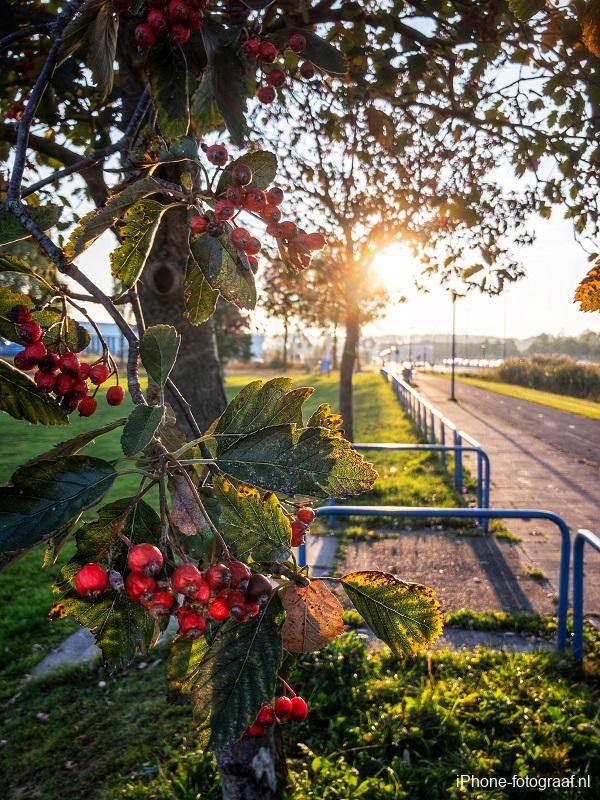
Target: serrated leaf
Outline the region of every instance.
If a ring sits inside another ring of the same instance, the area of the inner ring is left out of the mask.
[[[221,175],[216,190],[217,195],[222,194],[233,183],[233,171],[238,164],[244,164],[250,167],[253,175],[252,180],[246,188],[251,188],[266,189],[275,179],[277,172],[277,158],[275,154],[268,151],[259,150],[248,153],[231,162],[226,166]]]
[[[147,62],[152,97],[158,116],[158,125],[163,136],[168,140],[177,139],[186,135],[188,131],[190,122],[190,102],[187,64],[181,49],[158,45],[150,49]]]
[[[105,99],[112,89],[114,73],[114,64],[116,53],[117,38],[119,26],[119,17],[111,3],[105,3],[99,8],[89,36],[89,46],[87,59],[97,86],[101,99]]]
[[[306,427],[320,427],[325,428],[337,435],[342,436],[342,431],[343,419],[340,414],[334,413],[328,403],[322,403],[315,411],[307,421]]]
[[[196,713],[201,719],[210,718],[210,744],[212,748],[222,746],[238,739],[247,726],[251,724],[262,704],[271,700],[275,691],[277,672],[282,656],[281,626],[283,615],[278,595],[274,593],[266,606],[257,617],[245,623],[229,620],[219,629],[210,647],[192,672],[190,682],[193,687]]]
[[[87,445],[93,443],[98,437],[110,432],[121,426],[125,423],[125,418],[121,418],[110,423],[100,428],[82,433],[63,442],[60,442],[49,450],[34,457],[28,461],[24,466],[28,466],[39,463],[43,461],[52,461],[76,454]]]
[[[222,471],[246,483],[286,494],[290,493],[313,497],[345,497],[369,490],[377,477],[376,471],[359,454],[352,450],[348,442],[323,428],[298,428],[294,425],[280,425],[263,429],[238,439],[224,451],[216,457],[216,463]]]
[[[3,360],[0,360],[0,410],[7,413],[16,419],[23,419],[33,424],[52,425],[68,425],[68,416],[48,394],[40,391],[32,379],[22,372]]]
[[[167,685],[170,691],[189,693],[191,689],[189,679],[195,669],[205,656],[209,646],[205,637],[195,640],[187,640],[178,634],[171,642],[169,656],[166,666]]]
[[[220,292],[224,298],[239,308],[252,309],[256,306],[256,291],[254,275],[249,267],[242,260],[241,256],[226,234],[219,237],[212,237],[205,234],[190,241],[191,253],[211,288]]]
[[[20,467],[11,478],[11,485],[0,488],[0,551],[4,552],[29,547],[66,525],[82,511],[95,505],[111,487],[116,477],[116,473],[112,465],[105,461],[87,456],[72,456],[56,461],[50,461]]]
[[[124,454],[128,456],[132,456],[144,449],[151,441],[163,418],[165,410],[165,406],[152,406],[138,405],[133,410],[126,421],[121,438],[121,443]]]
[[[198,147],[195,139],[190,137],[184,137],[173,142],[169,148],[158,153],[157,158],[158,162],[163,163],[174,162],[184,160],[198,161]]]
[[[14,214],[4,209],[0,209],[0,245],[3,245],[29,238],[31,235]],[[27,209],[28,214],[39,228],[45,231],[55,226],[59,220],[61,213],[61,207],[52,205],[44,206],[28,206]]]
[[[134,182],[119,192],[111,196],[103,208],[94,210],[85,215],[73,231],[65,248],[66,258],[73,259],[79,255],[116,222],[123,215],[125,211],[138,201],[153,194],[161,193],[165,190],[154,177],[146,177]]]
[[[184,291],[186,310],[186,316],[192,324],[197,325],[201,324],[208,320],[214,313],[218,299],[220,294],[218,290],[211,287],[191,252],[189,253],[187,264]]]
[[[341,580],[342,585],[352,603],[374,633],[387,644],[397,655],[406,656],[413,655],[430,646],[440,634],[442,629],[442,616],[439,605],[432,589],[422,585],[400,581],[391,574],[375,571],[357,571],[344,576]]]
[[[518,18],[522,20],[527,21],[537,13],[545,8],[545,0],[508,0],[508,5],[513,14]]]
[[[213,521],[225,539],[229,548],[238,559],[245,560],[250,556],[256,561],[286,561],[290,556],[291,524],[278,499],[272,492],[262,493],[252,486],[231,481],[223,476],[215,476],[213,480],[216,499],[219,504],[218,516]]]
[[[209,70],[204,70],[202,78],[197,88],[193,94],[191,102],[191,126],[197,137],[201,137],[208,132],[223,127],[224,122],[217,108],[212,92],[211,76]]]
[[[106,4],[112,4],[110,0],[84,0],[78,11],[66,26],[63,32],[61,46],[59,52],[59,63],[61,63],[80,48],[84,43],[88,42],[88,35],[101,8]]]
[[[173,326],[162,324],[147,327],[139,346],[139,352],[142,363],[149,375],[159,386],[163,388],[175,364],[181,340],[181,336]]]
[[[0,253],[0,272],[12,272],[30,275],[33,275],[33,270],[24,260],[16,256],[3,253]]]
[[[587,274],[585,278],[580,283],[575,292],[574,301],[580,303],[580,311],[587,312],[600,311],[600,260]]]
[[[153,200],[140,200],[125,211],[122,225],[119,229],[122,243],[110,256],[112,275],[120,281],[121,287],[121,292],[125,292],[135,284],[144,267],[153,245],[155,237],[159,227],[162,216],[168,207]]]
[[[326,72],[334,74],[344,74],[347,69],[347,61],[338,49],[312,31],[304,28],[287,28],[273,32],[269,38],[282,49],[293,34],[300,34],[305,37],[307,45],[302,54],[302,59],[310,61]]]
[[[292,585],[285,588],[280,594],[281,602],[286,613],[286,617],[282,630],[283,645],[285,650],[292,653],[314,652],[320,650],[344,632],[343,607],[333,592],[321,580],[314,580],[306,587]]]
[[[217,453],[222,452],[234,441],[241,436],[272,426],[288,423],[303,427],[302,405],[315,391],[310,387],[300,387],[294,389],[292,379],[281,377],[264,381],[259,379],[246,385],[233,399],[211,429],[211,433],[215,436],[217,444]]]

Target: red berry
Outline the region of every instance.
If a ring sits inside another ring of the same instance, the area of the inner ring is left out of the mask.
[[[271,42],[265,41],[260,44],[260,48],[259,53],[260,59],[268,63],[272,63],[276,60],[278,53],[276,46]]]
[[[89,378],[91,367],[88,363],[82,362],[79,366],[79,378],[83,380],[87,380]]]
[[[25,350],[22,350],[15,355],[14,359],[14,363],[17,369],[24,371],[28,371],[34,368],[37,363],[37,359],[27,358],[25,355]]]
[[[73,377],[78,377],[80,365],[77,356],[71,352],[67,352],[60,357],[60,367],[61,371]]]
[[[252,575],[249,581],[245,592],[245,596],[248,603],[265,603],[269,598],[272,592],[272,585],[268,578],[260,574],[257,573]]]
[[[189,40],[191,32],[189,27],[182,23],[175,23],[171,26],[170,33],[170,39],[174,46],[182,46]]]
[[[108,379],[110,372],[108,367],[103,363],[92,365],[92,367],[89,370],[89,379],[93,385],[99,385],[103,383]]]
[[[149,543],[143,543],[135,545],[129,550],[127,560],[127,565],[130,570],[147,575],[153,576],[159,573],[163,565],[163,556],[160,550],[156,546]]]
[[[228,619],[230,615],[230,610],[226,603],[222,599],[217,599],[208,605],[208,613],[215,621],[222,621]]]
[[[42,360],[47,354],[47,350],[44,344],[40,341],[39,341],[27,346],[23,351],[23,358],[28,360],[32,360],[36,363]]]
[[[321,250],[325,247],[326,241],[324,234],[318,232],[314,232],[306,235],[306,243],[309,249],[316,251]]]
[[[299,71],[301,76],[306,79],[309,80],[315,76],[316,72],[314,65],[311,62],[307,61],[300,66]]]
[[[297,547],[303,544],[305,540],[305,534],[306,528],[304,524],[297,521],[293,521],[292,526],[291,544],[293,547]]]
[[[75,577],[75,587],[77,592],[82,596],[88,596],[95,597],[108,588],[109,582],[108,572],[99,563],[86,563],[77,573]]]
[[[62,395],[68,395],[71,391],[74,384],[74,380],[69,376],[63,373],[62,373],[58,375],[57,374],[54,390],[57,394]]]
[[[268,705],[261,708],[256,718],[255,723],[265,728],[269,727],[275,723],[276,719],[274,710],[272,706]]]
[[[231,235],[231,239],[234,245],[239,249],[244,249],[252,237],[249,231],[245,228],[241,227],[237,227],[232,231]]]
[[[271,187],[267,192],[267,200],[269,205],[277,206],[281,204],[284,198],[284,194],[283,190],[278,187]]]
[[[212,590],[216,591],[230,587],[232,576],[230,571],[226,565],[221,563],[217,563],[210,566],[204,573],[204,578]]]
[[[310,525],[316,517],[315,512],[312,508],[308,507],[304,507],[299,509],[296,515],[298,520],[306,525]]]
[[[188,18],[189,10],[189,6],[182,0],[171,0],[168,5],[167,10],[167,14],[171,20],[178,22],[184,21]]]
[[[75,380],[72,386],[71,391],[72,394],[81,398],[86,396],[89,392],[89,388],[86,382],[81,380]]]
[[[216,202],[214,208],[214,212],[217,218],[222,220],[226,220],[230,219],[234,216],[235,212],[235,207],[231,201],[227,199],[223,199]]]
[[[290,719],[294,721],[304,721],[308,715],[308,706],[304,699],[298,696],[291,698],[291,707]]]
[[[252,59],[257,58],[260,52],[261,44],[259,39],[254,38],[249,40],[244,44],[243,51],[245,56]]]
[[[246,602],[244,609],[244,613],[242,621],[247,622],[247,620],[256,616],[260,613],[260,604],[252,602]]]
[[[289,697],[282,696],[275,701],[274,708],[275,714],[277,718],[281,721],[289,718],[292,712],[292,702]]]
[[[40,371],[48,373],[52,373],[55,372],[59,365],[59,358],[57,354],[53,353],[47,353],[45,357],[40,361],[39,366]]]
[[[34,380],[39,389],[43,391],[51,391],[53,388],[56,379],[54,374],[40,371],[37,371],[34,377]]]
[[[249,567],[242,562],[235,560],[227,563],[227,566],[231,574],[231,586],[236,588],[245,582],[247,582],[251,574]],[[245,589],[245,584],[240,587]]]
[[[265,728],[255,723],[253,725],[249,726],[246,730],[244,734],[247,737],[253,738],[257,738],[261,737],[265,735]]]
[[[22,304],[12,307],[7,316],[14,323],[20,325],[32,321],[32,316],[30,310]]]
[[[33,321],[29,321],[20,325],[18,331],[21,338],[25,342],[29,344],[33,344],[41,339],[43,331],[40,325]]]
[[[118,11],[123,12],[128,11],[131,7],[133,0],[113,0],[113,5]]]
[[[306,48],[307,44],[306,38],[301,34],[296,33],[291,35],[289,41],[288,46],[294,53],[299,54],[303,52]]]
[[[259,253],[261,248],[261,242],[255,237],[251,237],[244,248],[244,251],[246,254],[255,255]]]
[[[157,588],[156,581],[151,577],[135,572],[129,572],[125,580],[125,589],[130,599],[137,601],[146,600],[150,600]]]
[[[258,272],[259,264],[259,263],[256,257],[251,255],[247,255],[248,262],[253,273],[255,274]]]
[[[120,405],[123,401],[125,393],[121,386],[116,386],[116,385],[109,388],[106,393],[106,399],[108,404],[112,406],[116,406]]]
[[[79,403],[78,406],[79,413],[81,416],[88,417],[94,414],[97,409],[97,401],[92,397],[83,397]]]
[[[287,82],[287,78],[285,72],[279,68],[274,68],[269,74],[267,78],[269,84],[276,88],[283,88]]]
[[[163,616],[169,613],[174,603],[174,594],[169,590],[162,590],[160,589],[155,592],[150,600],[142,601],[142,603],[150,615],[156,618],[157,617]]]
[[[232,178],[235,184],[242,186],[248,185],[252,180],[253,174],[250,166],[244,163],[238,163],[233,167],[232,174]]]
[[[213,164],[219,166],[223,166],[227,163],[228,157],[228,151],[223,145],[217,144],[209,146],[206,150],[206,158]]]
[[[197,591],[204,581],[201,573],[194,564],[186,563],[177,566],[174,571],[172,577],[172,583],[175,590],[180,593],[191,596]]]
[[[282,216],[281,211],[279,207],[275,205],[268,205],[260,211],[260,215],[262,219],[266,222],[270,224],[274,224],[278,223]]]
[[[168,21],[164,13],[158,9],[152,9],[149,13],[146,19],[146,22],[155,33],[162,34],[167,32],[169,26]]]
[[[200,638],[204,633],[206,629],[206,619],[190,609],[185,611],[187,612],[179,616],[179,626],[182,636],[187,639],[192,640]]]
[[[226,195],[227,199],[237,208],[240,208],[244,206],[246,195],[246,190],[241,186],[232,186],[228,188]]]
[[[267,203],[265,192],[259,189],[252,189],[247,192],[244,205],[247,210],[259,213],[266,207]]]
[[[134,33],[136,41],[139,47],[143,49],[148,49],[155,43],[156,39],[153,29],[146,23],[142,23],[136,27]]]
[[[189,603],[195,603],[206,604],[210,597],[210,588],[207,582],[201,577],[197,590],[189,597]]]
[[[188,226],[190,230],[193,234],[201,234],[205,233],[208,227],[209,223],[208,219],[205,217],[200,215],[196,215],[191,217],[188,221]]]
[[[190,10],[188,17],[188,24],[191,30],[195,30],[200,28],[203,26],[204,22],[202,14],[195,10]]]
[[[290,239],[294,237],[297,231],[297,227],[295,223],[291,221],[281,221],[281,226],[283,234],[283,238]]]
[[[257,96],[259,101],[264,104],[271,104],[276,98],[276,94],[275,89],[271,86],[262,86],[258,89]]]
[[[61,402],[61,407],[68,413],[73,412],[77,407],[79,403],[81,398],[71,394],[67,394],[69,395],[64,396]]]

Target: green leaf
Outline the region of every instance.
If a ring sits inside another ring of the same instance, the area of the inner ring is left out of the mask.
[[[140,200],[126,211],[120,231],[122,243],[110,256],[112,274],[120,281],[122,294],[134,285],[141,274],[151,250],[162,216],[168,207],[153,200]]]
[[[524,21],[526,21],[545,8],[545,0],[508,0],[508,5],[513,14],[518,18]]]
[[[216,497],[219,502],[218,518],[213,520],[224,537],[229,547],[238,559],[245,560],[250,556],[257,561],[286,561],[290,556],[291,524],[277,497],[271,492],[262,495],[255,487],[230,481],[221,475],[213,478]]]
[[[3,253],[0,253],[0,272],[12,272],[33,275],[33,270],[24,260],[16,256]]]
[[[114,73],[114,63],[116,55],[117,38],[119,26],[119,15],[115,13],[114,7],[109,3],[105,3],[98,10],[97,15],[89,34],[89,45],[87,59],[97,86],[101,99],[105,99],[112,89]]]
[[[166,163],[187,160],[198,161],[198,146],[195,139],[190,137],[184,137],[173,142],[169,148],[158,153],[157,160],[162,163]]]
[[[219,296],[219,291],[211,287],[191,252],[189,253],[187,264],[184,291],[186,310],[186,315],[192,324],[198,325],[207,321],[214,313]]]
[[[79,255],[116,222],[128,208],[141,199],[153,194],[164,192],[164,189],[154,177],[146,177],[132,183],[120,192],[111,196],[103,208],[91,211],[81,219],[78,225],[73,231],[65,248],[66,258],[73,259]]]
[[[432,589],[423,585],[402,582],[390,574],[376,571],[359,571],[348,574],[341,579],[341,583],[350,600],[374,633],[387,644],[397,655],[404,656],[412,655],[428,647],[440,635],[442,628],[442,616],[439,605]]]
[[[11,478],[11,485],[0,488],[0,552],[29,548],[45,537],[59,530],[79,515],[82,511],[95,505],[111,487],[117,475],[112,465],[105,461],[87,456],[76,455],[53,461],[48,461],[20,467]]]
[[[31,235],[14,214],[4,209],[0,209],[0,246],[3,245],[29,238]],[[45,231],[55,226],[60,218],[61,210],[60,206],[49,205],[44,206],[27,206],[27,212],[38,227]]]
[[[250,167],[252,171],[253,177],[251,183],[245,188],[251,188],[266,189],[275,179],[277,172],[277,158],[275,154],[268,151],[261,150],[248,153],[231,162],[226,166],[221,175],[216,190],[216,194],[220,194],[224,193],[233,181],[232,177],[234,168],[239,164],[244,164]]]
[[[91,337],[88,331],[74,319],[68,317],[63,320],[61,325],[61,311],[48,308],[41,311],[32,313],[32,319],[44,327],[48,327],[41,340],[50,352],[58,352],[62,344],[66,342],[70,350],[77,353],[83,351],[90,343]]]
[[[0,409],[16,419],[24,419],[34,424],[51,425],[68,425],[68,416],[48,394],[40,391],[32,379],[22,372],[3,360],[0,360]]]
[[[151,645],[155,632],[155,623],[140,604],[132,602],[123,591],[108,590],[97,599],[81,598],[74,589],[74,577],[84,563],[104,561],[110,547],[113,568],[123,575],[126,570],[127,547],[117,534],[120,529],[133,544],[146,542],[158,544],[160,535],[160,520],[153,508],[143,501],[132,498],[123,498],[104,507],[99,511],[97,519],[82,526],[76,535],[77,551],[75,557],[61,569],[60,578],[55,588],[64,595],[53,610],[54,615],[74,617],[79,623],[92,631],[105,659],[114,666],[126,664],[137,655],[146,653]]]
[[[187,640],[178,634],[171,642],[169,656],[166,666],[167,685],[170,691],[189,693],[191,689],[189,679],[194,670],[206,655],[209,645],[205,636],[195,640]]]
[[[271,701],[275,692],[277,672],[282,656],[281,626],[284,621],[280,600],[275,592],[265,608],[257,617],[246,623],[229,620],[219,629],[213,642],[192,672],[190,683],[193,687],[196,712],[201,719],[210,718],[210,746],[215,747],[222,746],[239,738],[247,726],[251,724],[263,703]]]
[[[344,497],[361,493],[371,488],[377,476],[376,471],[359,454],[352,450],[349,443],[335,434],[323,428],[298,428],[294,425],[276,425],[240,438],[217,456],[216,463],[222,471],[246,483],[286,494],[291,493],[314,497]]]
[[[100,428],[82,433],[72,438],[57,444],[49,450],[34,457],[26,462],[25,466],[30,466],[45,461],[52,461],[73,455],[89,444],[94,442],[96,438],[112,431],[118,427],[123,426],[125,422],[125,418],[121,418],[110,423]]]
[[[152,97],[158,116],[158,125],[163,136],[168,140],[172,140],[185,136],[188,132],[190,121],[190,102],[187,64],[181,49],[158,45],[150,49],[147,62]]]
[[[205,70],[199,85],[192,97],[191,106],[191,125],[196,136],[200,138],[208,132],[215,130],[223,126],[223,120],[217,108],[212,92],[211,76],[208,70]]]
[[[326,428],[338,435],[342,434],[343,417],[333,411],[328,403],[324,403],[319,406],[306,423],[306,427],[317,427]]]
[[[175,364],[181,340],[181,336],[174,327],[169,325],[160,324],[149,327],[146,331],[140,343],[139,352],[142,363],[149,375],[160,387],[164,388],[169,375]]]
[[[62,35],[62,41],[59,53],[59,63],[61,63],[80,48],[85,43],[89,41],[88,35],[94,24],[94,21],[104,5],[112,5],[111,0],[84,0],[77,13],[70,21],[65,28]]]
[[[217,441],[217,453],[222,452],[240,437],[268,427],[288,423],[303,427],[302,405],[315,391],[310,387],[293,388],[293,382],[290,378],[281,377],[265,381],[260,379],[247,384],[231,401],[221,416],[213,425],[210,431]]]
[[[218,238],[204,235],[190,241],[191,252],[211,288],[220,292],[226,300],[240,308],[253,309],[256,304],[256,293],[255,280],[252,271],[242,260],[240,253],[231,242],[228,235],[225,234]]]
[[[140,405],[135,407],[129,416],[125,424],[121,439],[121,443],[124,454],[128,456],[134,455],[142,450],[149,444],[162,420],[165,410],[165,406],[146,406]]]
[[[297,33],[305,37],[307,44],[306,48],[302,54],[302,59],[310,61],[326,72],[336,74],[344,74],[347,69],[347,63],[344,57],[335,47],[312,31],[304,28],[285,28],[272,33],[269,37],[281,50],[289,40],[290,36]]]

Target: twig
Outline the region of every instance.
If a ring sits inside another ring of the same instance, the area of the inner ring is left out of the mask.
[[[293,570],[285,565],[278,562],[261,562],[261,566],[274,575],[278,575],[287,578],[296,584],[303,587],[309,586],[311,582],[309,578],[301,573]]]
[[[39,23],[37,24],[33,24],[19,29],[8,34],[0,40],[0,50],[19,40],[40,33],[49,33],[49,23]]]

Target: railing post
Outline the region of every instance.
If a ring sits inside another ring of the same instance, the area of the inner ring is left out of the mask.
[[[300,568],[306,567],[307,563],[307,546],[305,541],[298,547],[297,563]]]
[[[446,442],[445,439],[445,424],[443,420],[440,420],[440,426],[441,424],[440,433],[440,444],[445,447]],[[440,451],[440,459],[442,466],[446,467],[446,453],[445,449]]]
[[[583,607],[584,585],[584,553],[585,539],[578,531],[574,539],[573,552],[573,642],[572,646],[573,652],[573,656],[576,662],[581,663],[583,659]]]
[[[436,443],[435,432],[435,416],[433,410],[431,410],[430,417],[431,426],[430,437],[430,441],[431,445]]]
[[[456,449],[454,457],[455,463],[455,489],[461,496],[463,492],[463,474],[462,453],[460,449]],[[458,430],[454,429],[454,444],[456,448],[460,448],[462,444],[462,440]]]

